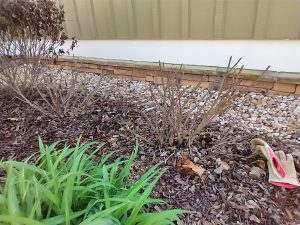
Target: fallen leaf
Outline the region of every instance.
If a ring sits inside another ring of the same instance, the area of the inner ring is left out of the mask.
[[[189,159],[188,158],[185,154],[184,156],[182,156],[180,164],[181,169],[182,169],[187,172],[193,171],[195,173],[200,177],[202,176],[205,171],[205,169],[203,167],[196,165]]]

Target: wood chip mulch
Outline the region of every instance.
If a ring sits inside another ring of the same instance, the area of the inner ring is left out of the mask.
[[[134,104],[115,101],[100,101],[97,108],[92,112],[76,118],[68,117],[61,119],[50,119],[39,114],[23,103],[2,98],[0,102],[0,159],[17,159],[21,160],[38,151],[37,140],[39,135],[47,144],[59,140],[73,144],[81,134],[83,141],[97,141],[106,143],[104,150],[109,151],[113,149],[117,150],[119,155],[129,155],[134,146],[135,140],[134,132],[142,136],[138,158],[135,163],[133,178],[137,178],[149,168],[158,162],[162,162],[162,167],[168,167],[167,171],[161,179],[154,191],[153,196],[163,198],[168,204],[167,206],[156,206],[153,210],[159,210],[165,208],[181,208],[190,210],[195,213],[183,215],[182,220],[183,224],[201,224],[206,225],[229,224],[263,224],[268,225],[291,224],[300,224],[300,190],[287,190],[270,185],[267,181],[267,169],[262,169],[263,163],[259,157],[252,157],[249,142],[253,137],[258,137],[259,133],[251,132],[251,133],[236,129],[228,141],[216,148],[212,148],[218,141],[222,135],[222,130],[218,124],[213,124],[202,133],[189,153],[190,159],[196,164],[200,165],[207,170],[201,178],[193,174],[183,172],[178,167],[178,162],[181,154],[188,151],[184,146],[175,148],[159,148],[151,141],[154,134],[146,125],[141,113],[141,109]],[[260,136],[276,149],[283,149],[287,152],[292,151],[298,146],[288,140],[282,140],[268,137]],[[226,163],[230,169],[222,169],[216,161]],[[259,173],[252,174],[253,167],[260,168]],[[295,157],[296,166],[299,173],[299,158]]]

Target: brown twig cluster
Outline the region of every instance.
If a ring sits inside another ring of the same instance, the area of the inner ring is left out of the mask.
[[[154,84],[149,86],[149,90],[151,94],[151,99],[154,104],[153,110],[145,114],[150,126],[154,132],[158,143],[162,146],[169,146],[187,144],[190,148],[202,130],[218,116],[222,114],[238,101],[239,98],[247,92],[245,87],[242,91],[240,87],[241,82],[240,75],[244,67],[237,68],[241,58],[232,64],[232,58],[231,56],[226,71],[220,75],[220,79],[214,87],[208,89],[203,96],[197,97],[200,84],[204,81],[200,81],[196,87],[182,86],[182,79],[184,79],[184,73],[182,68],[176,69],[166,72],[163,66],[160,66],[160,70],[156,76],[163,77],[161,80],[162,85]]]
[[[101,86],[102,78],[97,78],[95,83],[93,77],[87,74],[82,74],[78,68],[76,68],[68,71],[53,69],[48,69],[46,73],[42,76],[41,80],[38,84],[34,86],[37,92],[39,97],[39,101],[35,103],[29,100],[28,103],[29,104],[39,111],[51,117],[57,116],[62,117],[69,115],[74,116],[78,116],[86,113],[94,109],[95,103],[99,98],[97,94],[98,90]]]

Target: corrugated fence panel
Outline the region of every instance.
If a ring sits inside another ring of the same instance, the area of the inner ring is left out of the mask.
[[[65,17],[65,29],[67,34],[71,37],[76,37],[81,38],[80,30],[79,32],[78,20],[76,12],[77,11],[73,0],[60,0],[59,3],[64,5],[64,8],[66,12]]]
[[[160,28],[160,38],[163,39],[181,39],[181,4],[180,0],[162,0],[164,1],[159,1],[159,6],[160,22],[159,20]]]
[[[129,30],[129,26],[128,13],[127,4],[126,0],[112,0],[112,6],[113,12],[112,16],[114,17],[115,23],[116,39],[130,39]]]
[[[109,0],[93,0],[95,16],[96,24],[95,29],[97,29],[98,37],[97,39],[114,39],[116,38],[115,31],[115,26],[114,13],[112,9],[112,2]]]
[[[257,0],[225,0],[224,19],[224,39],[252,39],[254,31],[255,21],[257,6]]]
[[[134,0],[133,2],[134,8],[133,10],[135,26],[136,26],[136,34],[135,38],[140,39],[148,39],[149,37],[153,37],[153,31],[152,12],[152,1],[146,0]]]
[[[272,39],[299,39],[300,35],[300,0],[284,0],[286,1],[278,0],[274,0],[270,2],[269,15],[269,19],[267,25],[267,38]]]
[[[69,37],[74,36],[80,39],[167,39],[173,40],[188,39],[196,40],[207,39],[300,39],[300,0],[57,0],[58,3],[64,4],[66,13],[65,29]]]
[[[95,32],[95,26],[94,21],[92,17],[92,8],[91,1],[89,0],[81,1],[83,0],[74,0],[77,10],[79,23],[78,24],[80,27],[81,35],[81,39],[93,39],[97,38]]]
[[[190,21],[189,25],[190,31],[190,36],[188,36],[192,39],[214,39],[214,32],[215,14],[216,2],[211,0],[191,0],[190,3]]]

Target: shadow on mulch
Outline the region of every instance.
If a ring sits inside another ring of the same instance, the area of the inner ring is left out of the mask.
[[[37,140],[39,135],[47,145],[60,139],[63,143],[74,144],[80,135],[82,141],[91,141],[106,142],[105,146],[99,154],[99,158],[106,151],[117,150],[117,155],[129,155],[134,147],[135,139],[134,131],[146,138],[141,140],[139,155],[134,167],[133,179],[137,178],[149,168],[159,162],[169,168],[156,187],[153,195],[164,199],[170,208],[182,208],[192,210],[193,214],[183,216],[184,224],[269,224],[300,224],[300,195],[299,190],[287,190],[271,186],[267,181],[267,175],[264,171],[260,177],[255,177],[248,175],[253,166],[259,166],[257,157],[251,157],[249,142],[252,138],[258,136],[256,132],[249,133],[236,129],[228,141],[216,148],[212,148],[222,136],[222,130],[218,124],[214,124],[207,128],[199,137],[189,156],[194,163],[201,165],[207,170],[201,179],[195,175],[183,173],[177,165],[181,153],[187,151],[186,147],[176,148],[160,148],[151,142],[153,134],[146,125],[141,115],[141,109],[131,103],[117,102],[99,102],[96,110],[89,114],[74,118],[68,117],[61,119],[52,119],[39,115],[26,105],[5,99],[1,99],[0,120],[0,159],[16,159],[21,160],[38,151]],[[298,147],[284,140],[273,139],[262,137],[275,148],[284,150],[288,152]],[[231,169],[218,172],[217,170],[217,159],[227,163]],[[167,206],[156,206],[156,210]],[[299,172],[299,163],[297,167]]]

